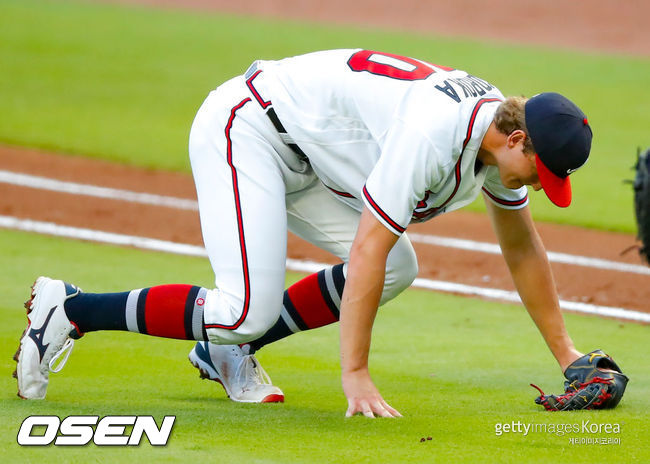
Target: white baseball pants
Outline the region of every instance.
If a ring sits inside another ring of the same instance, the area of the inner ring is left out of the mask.
[[[215,289],[209,291],[205,301],[204,320],[210,341],[220,344],[235,344],[248,342],[261,336],[274,324],[280,315],[285,282],[287,229],[347,262],[360,217],[360,212],[341,202],[322,185],[307,163],[287,146],[240,76],[225,83],[210,93],[196,115],[190,134],[189,153],[197,192],[203,240],[215,275]],[[410,285],[417,273],[417,260],[410,241],[404,233],[389,255],[382,303],[388,301]]]

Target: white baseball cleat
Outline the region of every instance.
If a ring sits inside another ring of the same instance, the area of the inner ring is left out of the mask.
[[[208,342],[202,341],[197,343],[188,356],[191,364],[199,370],[201,378],[217,381],[223,386],[229,398],[236,402],[259,403],[267,403],[284,402],[284,396],[282,391],[272,384],[268,375],[256,359],[254,355],[245,353],[238,345],[218,345]]]
[[[53,280],[46,277],[39,277],[32,287],[31,298],[24,304],[27,310],[28,324],[21,338],[18,350],[14,356],[17,366],[14,376],[18,382],[18,396],[24,399],[43,399],[46,395],[50,371],[57,372],[61,370],[68,358],[73,346],[74,342],[70,335],[76,328],[68,319],[64,309],[64,303],[67,299],[77,295],[81,290],[60,280]]]

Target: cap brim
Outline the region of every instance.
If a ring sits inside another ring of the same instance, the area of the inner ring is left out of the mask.
[[[571,185],[568,176],[564,178],[559,177],[549,170],[542,162],[537,154],[535,156],[538,176],[543,189],[545,193],[552,203],[559,207],[567,207],[570,205],[572,197]]]

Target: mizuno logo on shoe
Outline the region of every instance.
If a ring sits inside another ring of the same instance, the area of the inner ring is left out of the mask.
[[[218,370],[214,364],[211,359],[209,352],[208,343],[210,342],[204,342],[202,343],[197,343],[195,350],[198,357],[203,361],[207,363],[211,367],[216,370]]]
[[[43,324],[39,329],[30,329],[28,336],[33,340],[39,352],[39,361],[42,361],[44,355],[50,343],[44,345],[42,341],[43,336],[46,329],[48,325],[49,321],[57,307],[57,306],[52,307]]]

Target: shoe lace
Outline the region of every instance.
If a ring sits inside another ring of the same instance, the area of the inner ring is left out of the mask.
[[[62,370],[66,363],[69,357],[74,346],[74,341],[72,338],[68,338],[60,350],[57,353],[56,352],[48,363],[50,372],[56,373]],[[65,356],[57,363],[57,361],[63,356]]]
[[[235,377],[240,384],[245,385],[255,384],[260,385],[271,385],[271,381],[269,376],[254,355],[245,355],[236,370]]]

